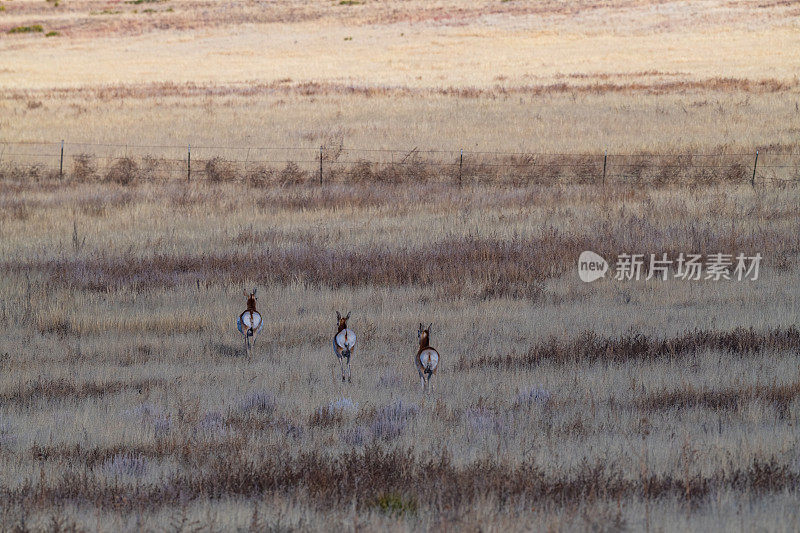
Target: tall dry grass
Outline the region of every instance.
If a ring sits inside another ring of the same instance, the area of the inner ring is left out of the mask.
[[[798,522],[800,376],[798,372],[798,152],[797,6],[790,2],[456,2],[452,1],[223,3],[172,0],[144,4],[17,1],[2,3],[0,51],[0,351],[0,530],[522,530],[795,530]],[[579,281],[574,266],[584,248],[602,253],[761,252],[764,257],[758,281]],[[335,312],[345,309],[358,336],[351,386],[336,380],[331,344]],[[248,359],[234,323],[243,306],[242,288],[257,284],[266,323],[253,357]],[[433,322],[432,341],[442,356],[431,394],[421,395],[413,362],[418,322]],[[761,151],[756,186],[748,184],[755,150]],[[192,182],[185,181],[188,144],[192,145]],[[605,187],[600,174],[604,150],[610,152]],[[325,184],[315,183],[321,145]],[[16,27],[35,25],[43,32],[6,33]],[[63,176],[58,171],[61,139],[66,139]]]
[[[349,528],[398,529],[486,528],[531,529],[546,523],[554,529],[726,529],[735,526],[790,529],[796,517],[798,384],[797,271],[797,190],[716,184],[701,188],[568,185],[521,187],[493,184],[261,185],[233,181],[126,185],[103,180],[5,188],[2,233],[0,424],[2,528],[179,529]],[[583,246],[610,255],[622,251],[761,251],[765,257],[758,282],[601,281],[588,285],[579,281],[573,267]],[[330,342],[336,310],[352,310],[352,326],[359,336],[350,387],[335,380]],[[235,326],[242,286],[259,284],[259,308],[268,321],[253,358],[247,359]],[[433,321],[433,343],[443,355],[433,394],[421,395],[413,364],[416,324]]]

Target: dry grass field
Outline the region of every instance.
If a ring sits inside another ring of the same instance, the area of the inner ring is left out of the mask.
[[[500,531],[796,531],[800,526],[800,145],[800,4],[793,2],[524,2],[388,1],[274,2],[1,0],[0,16],[0,530],[5,531]],[[619,253],[763,254],[758,280],[650,280],[581,282],[576,261],[585,249],[613,260]],[[431,391],[422,394],[413,362],[419,322],[433,323],[432,343],[443,357]],[[351,383],[342,383],[331,345],[337,311],[353,313],[348,325],[358,334]],[[246,290],[256,286],[266,324],[250,358],[236,326]],[[192,181],[185,182],[185,145],[193,144]],[[324,184],[318,185],[315,160],[324,145]],[[63,176],[56,157],[60,139],[68,140]],[[750,186],[754,150],[760,150],[758,181]],[[462,147],[468,155],[461,175],[453,161]],[[605,149],[611,165],[607,182],[600,182]]]
[[[3,0],[0,15],[0,129],[3,141],[54,141],[112,143],[124,145],[309,146],[342,142],[347,148],[478,150],[538,152],[743,151],[796,148],[800,118],[800,7],[797,2],[648,2],[561,2],[417,0],[398,2],[208,2],[193,0],[154,2]],[[7,33],[39,25],[42,32]]]
[[[560,185],[528,187],[417,185],[294,187],[259,190],[243,184],[129,185],[99,184],[17,189],[2,204],[2,448],[2,528],[168,529],[515,529],[794,530],[798,524],[798,415],[800,407],[797,252],[800,248],[797,189],[752,190],[749,186],[641,190],[625,186]],[[585,248],[608,256],[628,250],[762,251],[765,261],[758,281],[579,281],[575,258]],[[352,310],[351,326],[359,336],[352,384],[341,384],[330,345],[336,310]],[[433,343],[443,355],[433,392],[423,396],[412,361],[419,321],[433,322]],[[253,357],[248,360],[234,322],[243,305],[241,290],[257,284],[266,325]]]

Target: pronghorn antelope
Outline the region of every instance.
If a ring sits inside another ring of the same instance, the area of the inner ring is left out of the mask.
[[[246,343],[246,351],[248,357],[251,353],[257,336],[261,331],[263,324],[262,316],[256,309],[256,304],[257,300],[256,295],[257,290],[255,287],[253,292],[249,294],[244,290],[244,295],[247,299],[247,309],[239,315],[237,322],[237,329],[244,335]]]
[[[334,350],[337,357],[339,359],[341,372],[343,382],[346,380],[351,383],[351,378],[350,359],[353,353],[356,343],[356,336],[354,332],[347,327],[347,321],[350,316],[350,312],[343,318],[337,310],[337,332],[333,340]],[[345,370],[344,359],[346,359],[346,373]]]
[[[434,348],[430,346],[430,333],[432,322],[426,330],[421,322],[418,330],[419,348],[415,357],[415,362],[421,381],[422,391],[429,387],[431,376],[436,373],[439,362],[439,354]]]

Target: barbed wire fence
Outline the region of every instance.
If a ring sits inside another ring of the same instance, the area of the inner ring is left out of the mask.
[[[577,183],[582,184],[643,183],[665,184],[674,183],[699,184],[721,182],[760,184],[795,184],[800,182],[800,154],[777,150],[755,150],[751,153],[548,153],[463,150],[377,149],[346,148],[342,145],[265,147],[249,146],[161,145],[68,142],[0,141],[0,179],[85,181],[100,180],[128,183],[137,181],[168,182],[221,182],[243,180],[255,185],[272,183],[391,182],[414,181],[458,183],[499,182],[519,184]]]

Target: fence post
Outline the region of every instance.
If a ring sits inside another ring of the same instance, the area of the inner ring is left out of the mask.
[[[757,149],[754,163],[753,174],[751,180],[751,187],[755,188],[755,181],[757,165],[759,151]]]
[[[463,158],[463,149],[461,149],[460,152],[459,173],[459,188],[461,188],[462,184],[462,178]]]
[[[62,138],[61,142],[60,157],[60,164],[59,175],[60,179],[63,179],[63,166],[64,146],[64,141]]]
[[[188,146],[187,159],[187,183],[190,182],[191,172],[191,146],[189,142]]]
[[[607,159],[607,150],[606,148],[604,155],[603,174],[602,183],[604,187],[605,184],[606,177]]]
[[[321,186],[323,182],[323,147],[321,144],[320,148],[319,157],[319,180]]]

